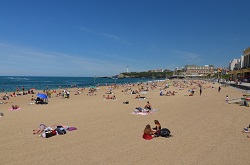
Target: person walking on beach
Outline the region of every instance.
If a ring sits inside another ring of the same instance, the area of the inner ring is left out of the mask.
[[[200,97],[202,93],[202,88],[200,86]]]
[[[219,85],[218,92],[222,91],[221,90],[221,87]]]

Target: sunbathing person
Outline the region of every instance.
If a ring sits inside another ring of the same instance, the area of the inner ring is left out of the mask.
[[[147,103],[144,108],[148,110],[151,110],[152,108],[151,104],[150,104],[148,100]]]
[[[34,101],[35,99],[33,95],[32,94],[31,101]]]
[[[20,107],[17,105],[12,105],[12,109],[15,110],[13,109],[18,109]]]
[[[154,132],[152,130],[150,125],[149,124],[147,125],[146,126],[144,130],[143,138],[146,140],[151,140],[154,136]]]
[[[111,98],[108,94],[106,97],[106,99],[111,99],[112,97]]]
[[[143,112],[143,108],[139,107],[134,108],[137,109],[135,111],[139,112],[137,111],[142,112]]]
[[[106,99],[108,100],[109,99],[116,100],[115,94],[114,96],[111,96],[107,95]]]
[[[33,129],[33,134],[39,134],[43,133],[46,129],[48,129],[50,128],[43,124],[40,124],[38,129],[34,130]]]
[[[167,96],[171,96],[171,93],[167,91],[168,92],[164,95]]]
[[[146,97],[138,95],[134,98],[137,99],[146,99]]]

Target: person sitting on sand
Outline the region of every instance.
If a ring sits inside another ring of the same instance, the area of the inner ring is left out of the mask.
[[[12,105],[12,109],[15,110],[13,109],[18,109],[20,107],[17,105]]]
[[[34,101],[35,99],[33,95],[32,94],[31,101]]]
[[[108,95],[107,95],[106,99],[113,99],[113,97]]]
[[[250,132],[249,127],[250,129],[250,124],[248,127],[244,128],[243,129],[242,133],[244,133],[249,134]],[[249,138],[250,138],[248,134],[247,136]]]
[[[171,96],[171,94],[168,90],[165,95],[166,96]]]
[[[146,126],[144,130],[143,139],[147,140],[151,140],[154,136],[153,132],[150,125],[149,124],[147,125]]]
[[[158,120],[154,120],[155,126],[153,129],[154,132],[157,132],[161,130],[161,125]]]
[[[147,103],[144,108],[144,109],[151,110],[152,108],[151,104],[150,104],[148,100]]]

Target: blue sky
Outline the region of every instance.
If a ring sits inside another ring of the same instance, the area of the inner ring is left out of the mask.
[[[250,0],[126,0],[9,0],[2,0],[0,7],[0,75],[37,76],[112,76],[126,71],[126,67],[129,66],[129,71],[145,71],[159,68],[172,70],[176,67],[183,67],[188,64],[205,65],[211,64],[217,67],[227,67],[230,60],[239,58],[245,48],[250,47]]]

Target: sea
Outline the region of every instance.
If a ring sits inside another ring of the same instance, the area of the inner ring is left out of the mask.
[[[84,88],[97,85],[100,86],[114,84],[138,83],[142,83],[146,82],[163,80],[164,79],[136,78],[125,78],[121,79],[105,77],[60,77],[30,76],[0,76],[0,93],[5,92],[14,92],[18,88],[19,88],[21,92],[23,86],[25,91],[26,91],[30,89],[42,90],[47,89],[51,90],[56,89],[62,88],[62,89],[66,88],[77,87],[81,88],[84,87]]]

